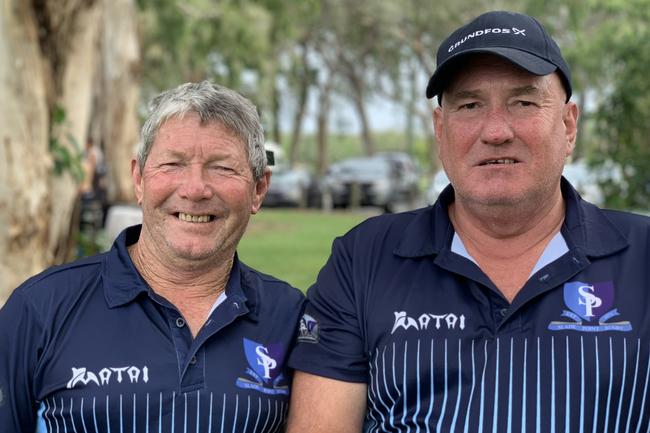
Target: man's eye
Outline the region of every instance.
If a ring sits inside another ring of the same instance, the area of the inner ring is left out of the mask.
[[[534,106],[535,104],[534,102],[526,100],[518,100],[517,103],[517,105],[519,105],[523,107],[527,107]]]
[[[460,109],[472,110],[478,108],[478,106],[479,106],[477,102],[469,102],[459,106],[459,110]]]

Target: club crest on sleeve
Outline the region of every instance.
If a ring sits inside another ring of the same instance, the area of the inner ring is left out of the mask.
[[[299,327],[298,342],[318,343],[319,339],[319,324],[317,320],[308,314],[304,314],[300,321]]]
[[[289,395],[289,389],[282,371],[282,367],[284,363],[285,353],[283,345],[279,343],[264,345],[249,339],[243,338],[243,347],[248,366],[245,372],[247,376],[238,378],[235,383],[239,388],[256,390],[265,394],[277,395],[281,394],[285,395]]]
[[[581,282],[570,282],[564,284],[564,301],[568,310],[564,310],[561,315],[573,321],[552,321],[547,329],[556,331],[565,330],[572,330],[590,332],[617,331],[628,332],[632,330],[631,322],[627,321],[609,321],[620,314],[614,306],[614,286],[612,282],[587,283]]]

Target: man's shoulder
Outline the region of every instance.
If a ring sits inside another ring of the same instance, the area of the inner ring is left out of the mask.
[[[397,213],[385,214],[370,217],[351,229],[345,236],[353,236],[361,234],[365,236],[370,235],[383,235],[393,233],[401,233],[415,221],[427,215],[431,212],[431,206]]]
[[[46,303],[51,302],[55,298],[63,298],[71,294],[78,292],[80,288],[101,277],[101,269],[104,258],[104,253],[92,256],[86,257],[64,264],[52,266],[29,278],[16,288],[15,292],[20,293],[27,298],[37,301],[40,299],[47,299]]]

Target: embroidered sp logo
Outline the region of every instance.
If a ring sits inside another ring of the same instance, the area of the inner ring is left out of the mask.
[[[283,345],[279,343],[266,345],[244,338],[243,343],[244,351],[248,366],[246,370],[247,377],[239,377],[236,382],[237,387],[248,389],[253,389],[267,394],[271,394],[275,395],[280,394],[288,395],[289,391],[288,385],[281,383],[286,382],[282,373],[282,367],[284,363],[285,352]]]
[[[596,320],[612,309],[613,304],[614,292],[614,287],[612,282],[608,282],[591,284],[579,282],[572,282],[564,284],[564,300],[567,307],[573,312],[586,321],[591,321]]]
[[[631,331],[632,327],[629,321],[613,322],[607,322],[612,318],[619,315],[618,309],[612,309],[614,302],[614,286],[612,282],[589,283],[579,282],[571,282],[564,285],[564,301],[569,310],[563,311],[562,316],[570,318],[573,322],[552,321],[548,326],[548,330],[573,330],[591,332],[614,331]],[[583,325],[583,321],[590,322]]]

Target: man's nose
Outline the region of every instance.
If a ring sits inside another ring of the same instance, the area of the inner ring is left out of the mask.
[[[514,134],[511,122],[513,122],[505,108],[498,107],[494,107],[487,112],[483,123],[483,127],[481,133],[481,138],[484,143],[493,145],[497,145],[509,142],[514,138]]]
[[[186,168],[182,184],[178,191],[181,197],[196,201],[212,198],[213,194],[213,190],[207,176],[206,170],[201,165],[191,165]]]

